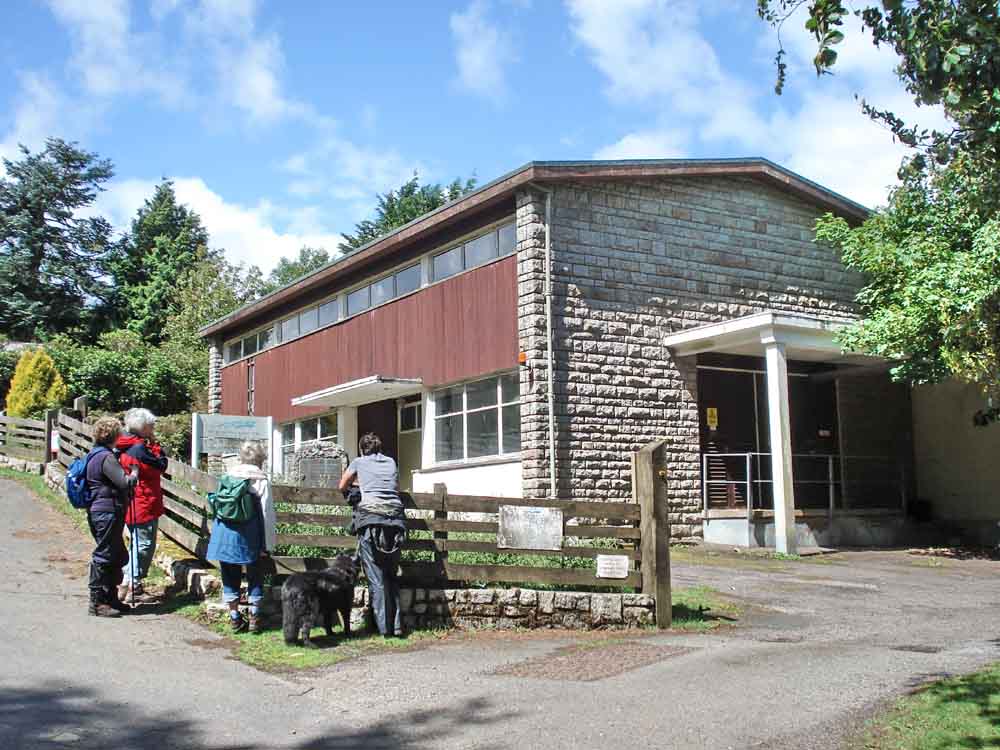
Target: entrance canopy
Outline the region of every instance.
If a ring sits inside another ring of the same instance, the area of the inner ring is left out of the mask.
[[[854,365],[872,364],[872,357],[843,352],[836,340],[836,333],[847,325],[847,321],[837,322],[801,315],[767,312],[698,327],[669,335],[663,341],[676,356],[686,356],[709,352],[762,357],[768,343],[783,343],[787,358],[794,360],[824,362],[833,364]]]
[[[291,402],[293,406],[312,406],[335,407],[357,406],[373,402],[403,397],[421,392],[422,380],[418,378],[409,379],[386,377],[375,375],[333,386],[322,390],[294,398]]]

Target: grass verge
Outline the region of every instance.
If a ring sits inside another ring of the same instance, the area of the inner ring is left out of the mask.
[[[269,629],[259,634],[232,634],[225,617],[217,617],[210,614],[199,600],[187,597],[180,597],[166,604],[165,610],[186,617],[225,637],[234,657],[253,667],[267,671],[291,671],[315,669],[330,666],[351,659],[378,654],[411,650],[445,638],[448,631],[436,630],[412,632],[407,638],[384,638],[379,635],[360,635],[344,638],[341,627],[336,629],[332,638],[327,636],[322,628],[313,629],[312,640],[319,648],[308,648],[285,645],[280,629]]]
[[[672,590],[672,629],[691,631],[711,630],[727,624],[734,624],[742,613],[742,608],[737,604],[724,598],[713,588],[705,585]]]
[[[971,675],[934,682],[898,701],[895,707],[872,721],[862,742],[858,747],[868,750],[942,750],[954,748],[984,748],[1000,746],[1000,663]]]

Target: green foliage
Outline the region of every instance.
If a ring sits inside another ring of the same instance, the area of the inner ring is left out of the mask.
[[[7,394],[9,391],[10,383],[20,356],[19,352],[9,351],[0,351],[0,401],[5,403]]]
[[[119,330],[102,334],[95,346],[77,344],[67,336],[61,336],[46,344],[46,350],[50,352],[74,397],[88,396],[93,409],[121,411],[138,406],[146,407],[157,414],[170,414],[189,410],[192,397],[193,377],[184,362],[179,362],[162,349],[148,344],[134,331]]]
[[[365,220],[357,224],[353,235],[345,234],[345,243],[340,244],[340,249],[346,252],[363,246],[431,211],[473,190],[476,184],[474,177],[463,182],[457,179],[445,187],[439,184],[420,185],[418,174],[414,173],[413,177],[396,190],[377,196],[376,216],[374,220]]]
[[[167,451],[170,457],[185,463],[190,463],[191,435],[191,413],[181,413],[165,416],[158,416],[156,423],[156,438]]]
[[[0,178],[0,332],[16,339],[33,339],[36,335],[72,331],[88,336],[101,326],[106,304],[111,295],[106,276],[111,226],[104,218],[82,216],[113,173],[111,163],[60,139],[50,138],[42,151],[33,154],[21,146],[22,159],[3,161],[7,176]]]
[[[863,110],[875,121],[888,126],[904,145],[916,146],[940,164],[946,164],[959,153],[975,153],[985,169],[996,169],[1000,154],[1000,8],[994,0],[920,0],[905,3],[898,0],[849,7],[841,0],[758,0],[758,15],[778,29],[801,7],[808,5],[805,26],[817,41],[817,52],[814,62],[818,74],[830,73],[838,59],[836,46],[844,40],[843,23],[849,12],[859,18],[875,46],[888,45],[900,56],[896,74],[918,105],[941,105],[954,127],[949,133],[924,130],[864,101]],[[777,92],[781,94],[785,81],[784,52],[779,43]],[[927,164],[923,154],[908,165],[921,170]]]
[[[890,112],[863,102],[863,111],[914,150],[898,171],[901,184],[891,193],[889,205],[854,229],[843,220],[826,215],[817,225],[817,239],[838,250],[847,265],[863,273],[867,282],[857,298],[866,319],[842,335],[844,347],[896,360],[894,377],[914,383],[936,382],[952,376],[979,385],[994,399],[1000,397],[1000,71],[1000,5],[984,0],[923,0],[870,4],[853,10],[876,45],[890,45],[899,57],[897,76],[918,105],[941,105],[953,127],[947,132],[921,130]],[[842,28],[848,13],[842,0],[816,0],[807,7],[806,27],[817,40],[816,70],[828,73],[837,61],[836,46],[844,39]],[[778,28],[805,3],[792,0],[758,0],[760,16]],[[976,424],[985,424],[998,413],[995,407],[976,415]],[[780,50],[778,92],[785,80]]]
[[[51,357],[42,349],[31,349],[23,352],[19,358],[6,400],[7,411],[10,416],[24,418],[38,418],[47,410],[59,406],[67,399],[68,390]]]
[[[857,297],[866,318],[841,336],[844,347],[895,360],[894,376],[912,383],[936,382],[951,376],[986,386],[1000,396],[1000,215],[982,209],[981,192],[995,189],[963,156],[944,168],[934,170],[926,180],[912,174],[893,192],[889,208],[853,229],[842,219],[827,215],[817,225],[817,239],[839,248],[846,264],[863,272],[868,282]]]
[[[303,246],[299,251],[298,257],[292,258],[282,257],[267,278],[266,291],[268,293],[289,284],[298,279],[328,264],[331,260],[329,254],[325,249]]]
[[[165,318],[175,309],[178,280],[193,265],[208,258],[208,235],[196,213],[177,202],[172,183],[164,180],[132,220],[131,229],[116,246],[111,269],[115,282],[115,310],[118,321],[154,344],[162,341]]]

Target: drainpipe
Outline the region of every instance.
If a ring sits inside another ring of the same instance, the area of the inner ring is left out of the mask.
[[[552,265],[551,242],[551,213],[552,189],[530,182],[530,186],[545,194],[545,280],[544,287],[547,346],[547,370],[548,374],[547,385],[549,457],[549,499],[556,499],[556,463],[554,401],[554,355],[552,321]]]

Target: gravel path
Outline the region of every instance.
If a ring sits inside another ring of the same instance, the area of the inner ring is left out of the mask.
[[[999,658],[1000,562],[951,560],[938,567],[900,552],[840,553],[828,562],[675,564],[675,586],[709,585],[744,602],[748,609],[741,627],[709,634],[644,636],[631,643],[600,643],[566,634],[487,634],[451,639],[426,648],[351,661],[312,674],[264,674],[231,659],[220,638],[177,616],[136,615],[112,622],[85,616],[87,543],[65,518],[40,503],[17,483],[0,480],[0,687],[0,746],[7,748],[95,747],[216,748],[505,748],[838,748],[877,706],[930,678],[972,670]],[[620,673],[595,680],[594,664],[626,663]],[[544,669],[546,655],[555,657],[558,668]]]

